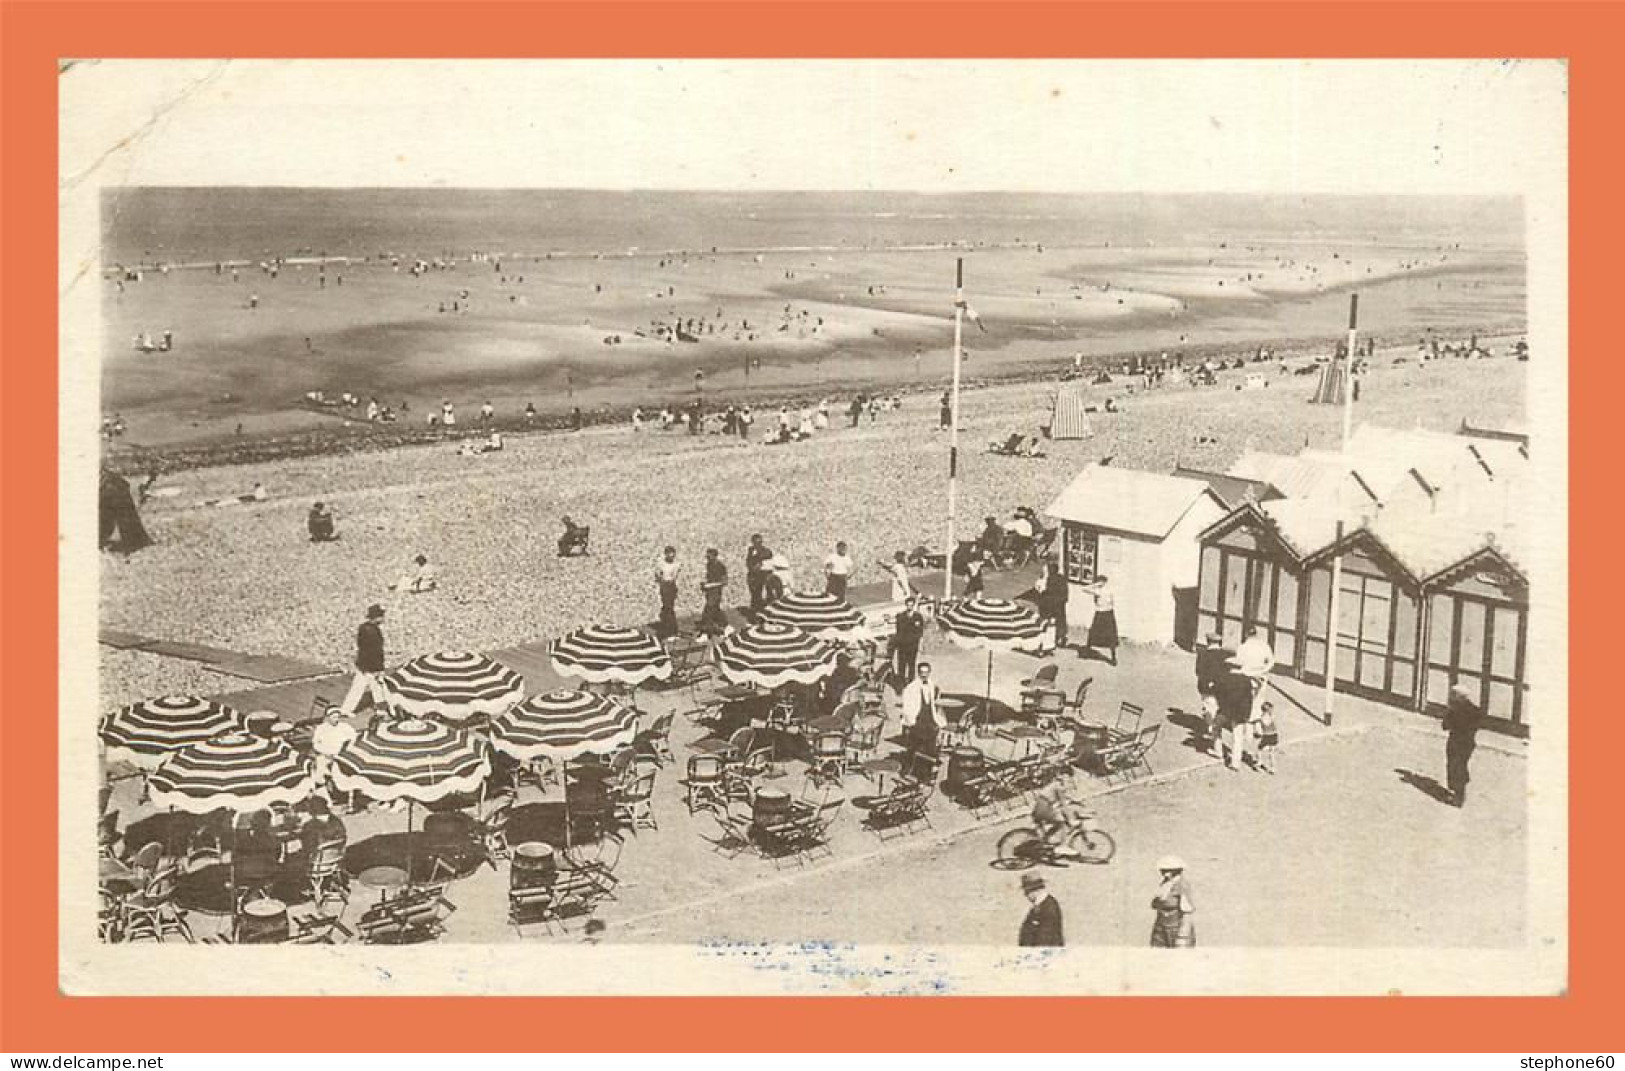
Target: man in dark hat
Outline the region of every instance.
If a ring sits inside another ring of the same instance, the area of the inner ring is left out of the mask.
[[[357,652],[355,660],[356,674],[340,709],[348,716],[357,710],[363,694],[369,694],[375,704],[380,701],[378,679],[385,667],[384,654],[384,640],[380,625],[386,613],[381,605],[374,604],[369,607],[364,622],[358,627],[356,637]]]
[[[1042,878],[1033,874],[1025,874],[1021,880],[1021,889],[1031,905],[1021,925],[1019,936],[1019,947],[1061,947],[1065,945],[1062,924],[1062,913],[1058,903],[1047,891],[1046,884]]]

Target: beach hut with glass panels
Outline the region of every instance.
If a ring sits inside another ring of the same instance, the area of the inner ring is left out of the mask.
[[[1216,632],[1233,648],[1249,629],[1257,629],[1275,651],[1278,671],[1323,684],[1331,648],[1337,689],[1412,709],[1441,709],[1451,684],[1464,685],[1492,720],[1520,732],[1527,729],[1528,578],[1523,568],[1521,517],[1528,487],[1527,449],[1485,450],[1483,442],[1435,433],[1360,429],[1347,456],[1337,455],[1338,474],[1323,453],[1310,459],[1329,478],[1297,484],[1304,496],[1241,504],[1201,533],[1197,620],[1203,633]],[[1342,559],[1336,628],[1330,622],[1333,562]],[[1281,477],[1292,467],[1252,458],[1245,470],[1272,469]],[[1341,483],[1359,494],[1325,494],[1321,489]],[[1409,460],[1395,457],[1395,446],[1409,446]]]

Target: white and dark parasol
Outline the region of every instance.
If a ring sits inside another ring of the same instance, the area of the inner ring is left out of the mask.
[[[588,754],[604,754],[632,744],[637,734],[638,716],[636,711],[611,698],[573,689],[559,689],[527,700],[492,720],[489,727],[489,737],[493,748],[525,763],[542,758],[566,762]]]
[[[1007,600],[978,596],[952,605],[937,616],[937,622],[951,641],[962,647],[988,650],[987,682],[984,697],[984,720],[990,703],[994,652],[1030,649],[1039,643],[1045,626],[1035,611],[1027,606]]]
[[[841,642],[851,642],[868,637],[868,632],[863,614],[856,610],[842,597],[827,593],[789,592],[763,608],[760,615],[762,620],[791,626],[815,636]]]
[[[242,727],[241,714],[223,704],[193,696],[173,695],[142,701],[122,708],[104,718],[99,731],[109,759],[126,761],[147,769],[155,768],[177,750]]]
[[[672,671],[671,659],[660,643],[641,629],[605,624],[595,624],[578,629],[554,641],[549,647],[553,667],[557,672],[593,683],[613,683],[636,687],[649,681],[670,679]]]
[[[479,741],[464,730],[437,721],[415,718],[396,721],[380,720],[371,725],[333,758],[333,782],[342,791],[357,792],[380,801],[434,802],[450,795],[477,791],[490,772],[489,759]]]
[[[237,729],[173,751],[149,778],[148,787],[154,804],[193,814],[207,814],[224,807],[240,813],[268,808],[276,804],[292,805],[308,797],[316,785],[309,760],[279,738],[265,738]]]
[[[716,657],[724,677],[733,683],[753,685],[770,689],[793,683],[814,684],[834,671],[838,651],[835,646],[796,627],[771,621],[762,621],[724,637],[716,644]]]
[[[386,702],[400,712],[417,718],[436,716],[460,723],[476,716],[496,716],[521,700],[524,693],[524,680],[518,673],[484,655],[462,651],[445,651],[416,658],[383,676],[379,682]]]

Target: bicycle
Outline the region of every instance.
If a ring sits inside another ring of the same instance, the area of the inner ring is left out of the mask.
[[[1056,865],[1071,861],[1100,865],[1108,864],[1116,852],[1115,838],[1097,826],[1091,816],[1076,826],[1059,826],[1047,834],[1036,827],[1021,827],[1005,833],[998,842],[996,865],[1001,869],[1026,869],[1039,864]]]

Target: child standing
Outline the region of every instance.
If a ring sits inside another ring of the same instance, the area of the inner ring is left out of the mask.
[[[1261,704],[1257,736],[1258,750],[1257,758],[1260,768],[1272,774],[1276,772],[1276,754],[1279,742],[1278,730],[1274,716],[1272,703],[1268,701]]]

